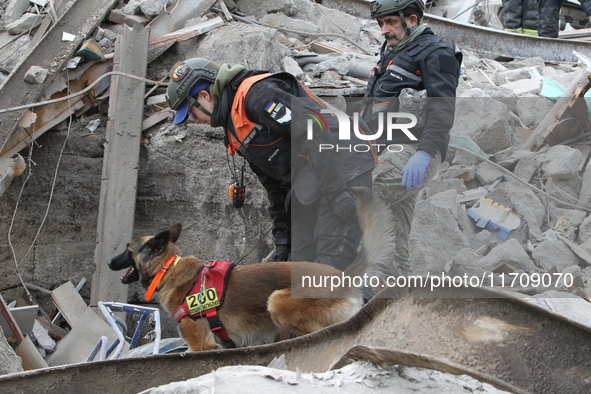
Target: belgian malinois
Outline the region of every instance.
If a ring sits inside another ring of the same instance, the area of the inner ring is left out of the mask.
[[[366,275],[382,276],[389,271],[390,255],[393,249],[393,241],[391,217],[388,208],[372,192],[364,188],[354,188],[352,192],[357,200],[357,212],[363,234],[362,249],[353,263],[343,272],[331,266],[309,262],[267,262],[248,265],[237,265],[228,275],[222,303],[217,310],[217,315],[228,336],[236,346],[249,346],[273,342],[277,334],[284,330],[301,336],[346,320],[355,314],[363,305],[363,288],[345,282],[345,278],[362,277]],[[125,251],[107,263],[112,270],[130,269],[120,280],[126,284],[139,280],[147,288],[168,260],[182,254],[175,244],[181,234],[181,224],[174,224],[172,228],[153,236],[138,237],[130,241]],[[191,255],[182,258],[168,268],[155,289],[164,308],[172,314],[184,303],[189,292],[200,279],[206,262]],[[208,319],[188,315],[180,318],[179,329],[180,335],[187,343],[191,351],[198,351],[218,349],[229,344],[212,333]],[[303,276],[324,278],[326,287],[306,288],[306,280],[302,283]],[[341,285],[334,287],[334,282],[326,282],[326,278],[343,278]]]

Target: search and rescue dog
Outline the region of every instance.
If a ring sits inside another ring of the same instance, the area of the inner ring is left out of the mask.
[[[125,251],[111,260],[108,265],[114,271],[130,268],[120,280],[126,284],[139,280],[148,290],[147,299],[156,289],[161,305],[178,319],[180,334],[192,351],[214,350],[223,347],[256,345],[273,342],[277,334],[285,330],[301,336],[346,320],[355,314],[363,306],[363,288],[352,286],[333,288],[305,288],[301,278],[308,275],[341,276],[343,272],[331,266],[309,262],[267,262],[248,265],[238,265],[229,271],[222,272],[221,277],[227,279],[225,284],[208,287],[207,282],[212,276],[212,265],[192,255],[180,258],[181,252],[175,244],[180,235],[182,225],[176,224],[170,229],[153,236],[138,237],[130,241]],[[354,188],[350,191],[356,196],[359,221],[363,232],[363,247],[355,261],[344,271],[344,275],[352,277],[367,275],[384,276],[389,273],[390,255],[393,249],[393,237],[390,211],[381,200],[366,188]],[[190,293],[196,288],[197,294]]]

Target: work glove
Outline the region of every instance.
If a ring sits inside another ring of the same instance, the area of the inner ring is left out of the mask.
[[[272,257],[272,261],[290,261],[290,245],[287,245],[283,244],[281,245],[276,245],[275,250],[275,251]]]
[[[348,222],[354,216],[356,211],[355,200],[351,194],[345,189],[341,189],[341,191],[334,193],[335,196],[332,201],[332,206],[335,213],[338,218],[342,221]]]
[[[401,184],[408,189],[406,190],[415,189],[423,183],[424,176],[428,166],[433,158],[429,153],[419,150],[410,158],[401,173],[403,176]]]

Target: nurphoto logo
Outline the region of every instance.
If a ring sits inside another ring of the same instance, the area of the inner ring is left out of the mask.
[[[321,114],[331,114],[337,117],[339,126],[338,141],[351,141],[351,129],[358,139],[364,141],[376,141],[386,130],[386,137],[388,141],[392,140],[394,131],[402,131],[411,142],[419,140],[413,135],[409,129],[413,128],[417,123],[417,119],[415,115],[408,113],[396,112],[378,113],[378,130],[373,134],[364,134],[359,126],[359,112],[354,112],[352,117],[344,112],[334,108],[326,109],[321,109],[320,113],[310,108],[305,108],[313,113],[306,112],[311,118],[307,120],[307,140],[313,140],[314,121],[319,126],[321,131],[328,129],[326,121]],[[361,152],[366,152],[371,148],[369,144],[346,145],[346,146],[327,144],[319,144],[319,151],[335,149]],[[388,145],[388,150],[394,152],[398,152],[402,150],[402,146],[396,144],[394,145]],[[410,119],[409,123],[395,123],[399,119]],[[375,144],[379,152],[380,146],[386,146],[386,144]],[[353,127],[351,128],[351,117],[353,120]],[[384,128],[384,116],[386,119],[386,124]]]

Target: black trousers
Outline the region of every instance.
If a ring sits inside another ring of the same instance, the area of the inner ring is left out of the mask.
[[[344,271],[355,259],[362,234],[358,220],[356,216],[342,220],[334,212],[331,201],[325,196],[321,196],[310,204],[304,205],[292,196],[291,203],[291,248],[291,261],[310,261],[333,266]],[[347,187],[363,186],[371,189],[372,182],[371,170],[346,183]]]

